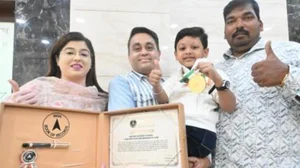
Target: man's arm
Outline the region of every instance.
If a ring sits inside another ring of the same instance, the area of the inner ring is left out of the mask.
[[[284,54],[286,58],[286,60],[290,60],[289,61],[285,62],[288,68],[288,72],[286,76],[282,79],[281,83],[281,87],[276,87],[284,92],[281,93],[285,96],[283,97],[289,97],[293,99],[294,101],[300,105],[300,47],[299,43],[291,42],[290,42],[288,46],[285,47],[286,50]]]
[[[117,76],[110,82],[109,87],[109,94],[108,111],[125,109],[129,108],[133,108],[136,107],[133,93],[132,93],[129,85],[127,81],[124,77],[118,76]]]
[[[165,91],[161,85],[160,83],[158,86],[153,86],[153,93],[155,97],[156,98],[158,103],[161,104],[165,104],[169,102],[167,93]]]
[[[289,65],[289,74],[284,82],[284,84],[283,89],[287,90],[291,95],[295,101],[299,104],[300,104],[300,64],[299,67],[296,67],[292,65]]]

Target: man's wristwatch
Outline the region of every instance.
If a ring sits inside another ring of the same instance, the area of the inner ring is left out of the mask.
[[[221,86],[222,87],[216,87],[215,85],[215,88],[219,91],[223,91],[229,89],[230,85],[230,82],[226,80],[223,80],[223,82]]]

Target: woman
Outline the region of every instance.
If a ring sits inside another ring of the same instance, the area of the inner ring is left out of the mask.
[[[9,96],[6,101],[16,103],[41,105],[42,106],[59,107],[99,111],[103,111],[106,109],[108,94],[99,85],[97,81],[95,67],[95,53],[90,40],[85,37],[80,33],[76,32],[70,32],[59,39],[54,45],[49,55],[50,63],[49,71],[46,77],[39,77],[25,84],[19,90],[17,83],[12,80],[8,81],[12,84],[14,93]]]

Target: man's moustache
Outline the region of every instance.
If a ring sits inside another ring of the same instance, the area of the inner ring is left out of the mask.
[[[234,38],[239,35],[242,34],[249,36],[249,32],[245,30],[241,29],[239,30],[237,30],[232,36],[232,38]]]

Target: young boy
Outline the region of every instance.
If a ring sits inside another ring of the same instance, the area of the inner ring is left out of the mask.
[[[169,103],[179,102],[184,105],[186,128],[187,136],[188,156],[191,156],[203,158],[208,156],[216,146],[216,130],[215,126],[218,120],[218,109],[228,112],[233,112],[236,108],[236,100],[234,95],[229,88],[229,82],[223,73],[215,69],[212,63],[203,60],[208,56],[209,50],[207,47],[207,35],[201,27],[193,27],[189,28],[185,28],[178,32],[175,41],[175,56],[177,61],[181,64],[181,68],[166,81],[162,85],[160,84],[161,72],[157,61],[155,67],[151,72],[149,76],[149,81],[153,87],[153,92],[159,104],[171,102]],[[195,75],[194,73],[189,71],[195,71]],[[205,82],[203,83],[203,77]]]

